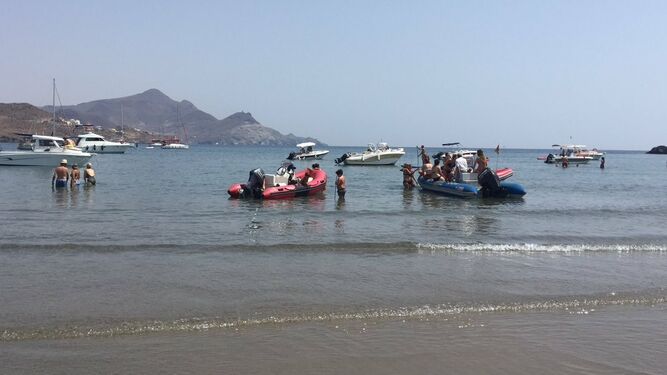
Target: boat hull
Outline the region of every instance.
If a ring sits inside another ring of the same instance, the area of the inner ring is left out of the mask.
[[[0,151],[0,165],[13,166],[38,166],[57,167],[62,159],[67,159],[69,165],[77,164],[79,165],[83,165],[89,161],[93,155],[89,153],[67,152],[44,152],[22,151],[8,152]]]
[[[302,160],[317,159],[321,159],[330,152],[327,150],[325,151],[315,151],[307,153],[301,154],[296,154],[291,158],[288,157],[289,160]]]
[[[246,184],[237,183],[230,186],[228,192],[231,198],[250,198],[273,199],[288,199],[313,195],[320,193],[326,189],[327,179],[327,175],[323,170],[315,169],[308,169],[296,173],[295,176],[301,180],[307,179],[310,181],[306,184],[286,185],[267,187],[259,194],[254,194],[250,193]]]
[[[84,146],[77,146],[83,151],[88,152],[92,152],[102,154],[121,154],[125,153],[129,149],[135,148],[134,144],[109,144],[102,143],[98,144],[88,144]]]
[[[500,198],[509,197],[522,197],[527,193],[521,184],[503,181],[513,175],[513,171],[509,168],[504,168],[496,172],[500,181],[498,190],[493,192],[483,188],[477,184],[468,181],[463,183],[440,181],[435,181],[421,177],[417,179],[421,189],[446,195],[465,198],[484,197],[496,197]]]
[[[189,145],[174,143],[170,144],[169,144],[162,146],[162,149],[189,149]]]
[[[342,162],[346,165],[394,165],[405,153],[394,152],[396,153],[376,153],[352,154]]]

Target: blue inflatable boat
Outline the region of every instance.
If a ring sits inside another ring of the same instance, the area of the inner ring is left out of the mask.
[[[501,181],[496,173],[489,168],[480,174],[479,178],[480,184],[476,183],[477,179],[471,177],[477,177],[476,174],[466,174],[469,175],[463,182],[457,182],[435,181],[431,179],[427,179],[422,176],[418,177],[418,182],[421,189],[452,196],[463,197],[496,197],[500,198],[509,197],[522,197],[527,193],[521,184]]]

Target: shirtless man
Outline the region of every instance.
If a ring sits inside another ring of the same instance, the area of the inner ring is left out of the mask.
[[[67,159],[62,159],[59,166],[55,168],[52,178],[52,186],[59,188],[66,188],[69,180],[69,171],[67,167]]]
[[[342,169],[338,169],[335,173],[336,173],[336,179],[335,183],[337,191],[338,197],[344,199],[346,191],[346,181],[344,176],[343,175],[343,171]]]

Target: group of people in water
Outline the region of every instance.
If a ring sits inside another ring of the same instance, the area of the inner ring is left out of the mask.
[[[68,185],[72,188],[81,184],[81,172],[76,163],[72,165],[71,172],[68,167],[68,163],[66,159],[62,159],[58,166],[54,170],[52,177],[52,187],[57,188],[66,188]],[[87,185],[95,185],[96,183],[95,173],[91,163],[87,163],[83,175],[83,182]]]
[[[422,144],[419,153],[423,166],[419,169],[413,169],[412,165],[407,163],[402,166],[403,182],[404,187],[409,188],[416,186],[416,181],[414,174],[418,171],[421,177],[435,181],[458,182],[462,182],[463,173],[480,173],[488,167],[488,159],[484,154],[483,150],[478,149],[472,167],[469,167],[468,161],[464,155],[460,153],[446,153],[442,156],[434,157],[433,163],[431,163],[431,158]]]

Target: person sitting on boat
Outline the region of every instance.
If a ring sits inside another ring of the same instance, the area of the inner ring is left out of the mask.
[[[440,160],[436,159],[433,164],[433,166],[431,174],[431,178],[435,181],[440,181],[445,180],[442,170],[440,166]]]
[[[413,170],[411,164],[407,163],[402,166],[401,170],[403,174],[403,184],[404,188],[411,188],[416,186],[415,183],[414,174],[417,170]]]
[[[478,173],[479,174],[484,171],[487,167],[488,165],[488,161],[484,154],[483,150],[478,148],[477,152],[477,156],[474,163],[474,172]]]
[[[423,178],[429,179],[431,178],[433,165],[429,162],[424,164],[423,164],[419,173]]]
[[[455,161],[456,165],[455,172],[455,177],[457,182],[462,182],[463,178],[462,174],[465,173],[469,173],[470,171],[469,167],[468,166],[467,161],[463,155],[461,154],[457,154],[456,157]]]
[[[450,153],[446,153],[443,165],[443,169],[445,180],[451,182],[453,179],[452,175],[453,175],[456,166],[456,162],[455,161]]]

